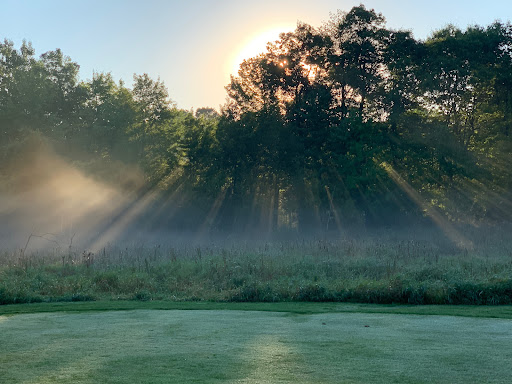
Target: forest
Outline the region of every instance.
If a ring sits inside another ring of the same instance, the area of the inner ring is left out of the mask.
[[[108,227],[130,215],[131,224],[151,230],[246,234],[297,233],[301,235],[429,223],[448,228],[453,225],[502,224],[511,220],[512,205],[512,24],[498,21],[488,26],[469,26],[465,30],[449,25],[436,31],[423,41],[414,38],[411,31],[387,29],[384,16],[361,5],[332,15],[329,21],[318,27],[299,22],[295,31],[281,34],[279,40],[269,43],[265,53],[244,61],[226,88],[226,102],[219,111],[207,106],[191,112],[177,108],[162,81],[143,75],[134,75],[131,87],[107,73],[95,73],[92,79],[80,80],[78,64],[59,49],[37,56],[31,42],[25,42],[18,48],[6,38],[0,46],[0,201],[40,187],[54,170],[55,160],[45,169],[38,154],[48,153],[89,178],[129,197],[129,202],[117,208],[102,225]],[[0,209],[5,224],[16,210]]]

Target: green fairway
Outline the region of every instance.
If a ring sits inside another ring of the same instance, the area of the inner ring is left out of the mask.
[[[118,311],[26,313],[0,317],[0,375],[2,383],[197,383],[205,382],[232,383],[428,383],[508,383],[512,374],[512,321],[508,319],[380,313],[336,312],[320,306],[319,313],[307,313],[261,311],[213,309],[207,310],[155,310],[145,309]]]

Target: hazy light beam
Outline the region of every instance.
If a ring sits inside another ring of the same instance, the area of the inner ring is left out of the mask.
[[[342,227],[341,221],[337,210],[338,209],[336,209],[328,186],[326,185],[325,184],[325,188],[327,196],[329,201],[330,207],[334,215],[335,220],[337,227],[341,235]]]
[[[473,243],[462,235],[432,206],[424,201],[424,199],[395,171],[391,165],[386,162],[381,163],[382,168],[386,171],[392,180],[422,209],[458,248],[463,249],[473,249]]]

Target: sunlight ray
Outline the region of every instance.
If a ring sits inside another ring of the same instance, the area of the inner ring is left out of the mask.
[[[162,214],[165,214],[166,222],[171,222],[174,217],[179,213],[180,206],[187,201],[187,197],[185,192],[183,191],[184,183],[180,183],[172,192],[169,196],[165,197],[160,196],[161,203],[159,203],[159,208],[157,209],[154,208],[148,212],[149,215],[147,221],[149,225],[158,224],[160,218]]]
[[[223,188],[219,193],[213,203],[210,209],[203,222],[199,227],[196,237],[199,239],[206,235],[209,230],[213,227],[215,220],[225,199],[228,189],[229,188]]]
[[[93,252],[104,247],[108,244],[114,241],[122,235],[127,228],[131,225],[145,212],[147,207],[158,197],[159,193],[158,189],[153,189],[134,201],[124,205],[122,210],[116,218],[90,243],[89,247]]]
[[[462,249],[473,249],[473,243],[456,230],[452,224],[437,211],[435,207],[425,202],[423,198],[411,187],[409,183],[402,178],[393,168],[390,164],[383,162],[381,165],[395,183],[422,209],[445,234],[456,246]]]
[[[328,186],[326,185],[325,184],[325,189],[329,202],[331,211],[332,211],[334,216],[337,228],[341,235],[343,227],[342,226],[341,220],[337,209],[336,208],[334,204],[333,199]]]

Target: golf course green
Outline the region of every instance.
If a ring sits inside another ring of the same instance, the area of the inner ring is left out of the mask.
[[[0,306],[0,351],[0,375],[2,383],[330,383],[509,383],[512,373],[512,320],[506,316],[510,307],[495,311],[501,315],[489,317],[476,309],[474,318],[470,310],[454,307],[441,307],[440,313],[452,310],[454,315],[414,314],[416,307],[396,307],[399,311],[411,313],[394,313],[393,307],[310,304],[304,306],[306,313],[299,313],[298,306],[269,305],[253,306],[232,305],[227,308],[196,304],[195,309],[154,310],[155,305],[136,305],[109,311],[98,303],[85,303],[90,307],[76,306],[68,303],[61,307],[47,304],[49,312],[41,312],[45,306]],[[195,304],[190,303],[188,309],[193,309]]]

